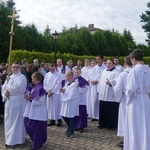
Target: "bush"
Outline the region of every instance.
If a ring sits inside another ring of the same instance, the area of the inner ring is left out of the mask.
[[[29,63],[33,63],[34,58],[35,59],[37,59],[41,62],[50,63],[54,63],[55,61],[55,54],[53,52],[51,53],[33,52],[35,51],[31,52],[24,50],[13,50],[11,54],[11,58],[10,60],[11,64],[16,61],[22,63],[20,62],[24,59],[27,59]],[[73,60],[73,61],[76,65],[77,60],[79,60],[79,59],[83,61],[83,63],[85,58],[94,59],[97,57],[95,56],[86,56],[88,55],[79,56],[68,53],[61,54],[59,51],[57,54],[57,59],[60,58],[62,59],[64,64],[66,64],[69,59]],[[144,60],[145,64],[150,64],[150,57],[146,56],[148,57],[144,57]],[[123,65],[124,57],[119,57],[120,61],[120,64]],[[113,58],[112,56],[108,57],[110,56],[105,56],[104,58],[105,62],[108,58]]]

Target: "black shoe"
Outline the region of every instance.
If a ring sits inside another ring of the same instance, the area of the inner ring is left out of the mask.
[[[107,129],[114,129],[116,127],[112,126],[109,126],[108,124]]]
[[[118,143],[117,146],[123,148],[124,142],[122,141]]]
[[[77,128],[75,128],[74,131],[79,131],[79,129]]]
[[[57,124],[53,123],[50,123],[46,126],[55,126]]]
[[[91,121],[93,122],[94,121],[98,121],[98,119],[92,119]]]
[[[59,127],[63,124],[60,122],[58,122],[57,125]]]
[[[106,127],[101,125],[100,125],[96,126],[100,129],[102,129]]]
[[[79,133],[83,133],[84,131],[84,129],[79,129]]]
[[[5,144],[5,147],[8,148],[13,148],[15,146],[13,145],[9,145]]]
[[[67,136],[69,132],[69,130],[66,130],[65,135]]]
[[[66,135],[66,138],[74,138],[74,133],[70,132]]]

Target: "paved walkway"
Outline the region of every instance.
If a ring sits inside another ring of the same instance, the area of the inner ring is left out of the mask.
[[[116,146],[116,142],[117,144],[121,139],[116,136],[116,130],[101,129],[97,128],[97,122],[91,122],[89,119],[88,123],[88,127],[87,130],[86,128],[84,133],[80,133],[76,131],[75,132],[75,137],[71,139],[66,139],[64,135],[65,132],[67,127],[65,123],[63,121],[63,125],[60,127],[54,126],[48,127],[48,137],[47,141],[44,145],[40,150],[122,150]],[[13,150],[11,149],[18,150],[31,150],[31,145],[32,143],[29,137],[27,135],[26,139],[26,143],[22,145],[18,145],[13,148],[6,148],[5,145],[4,131],[4,127],[3,123],[0,123],[0,150],[4,150],[8,149]]]

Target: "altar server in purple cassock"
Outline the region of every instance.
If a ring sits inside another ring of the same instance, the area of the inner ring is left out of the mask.
[[[74,80],[77,84],[78,85],[79,97],[79,116],[76,116],[75,119],[75,127],[81,134],[83,131],[83,129],[87,127],[87,118],[86,103],[86,94],[88,90],[89,83],[82,77],[81,76],[81,68],[75,68],[74,71]]]
[[[31,92],[26,93],[24,97],[28,100],[24,114],[25,119],[24,120],[25,125],[27,133],[28,133],[32,141],[32,150],[36,150],[40,148],[46,142],[47,138],[47,119],[46,102],[46,92],[43,87],[41,82],[42,78],[42,75],[38,72],[36,72],[32,74],[32,81],[34,85],[33,90],[32,88]]]

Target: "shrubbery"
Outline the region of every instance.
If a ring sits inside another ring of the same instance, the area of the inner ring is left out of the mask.
[[[13,50],[11,54],[11,63],[16,62],[14,61],[20,62],[24,59],[27,59],[29,63],[33,63],[34,58],[35,59],[38,59],[40,62],[53,63],[55,62],[55,54],[53,53],[49,53],[35,52],[31,52],[24,50]],[[57,54],[57,59],[60,58],[62,59],[64,64],[66,64],[69,59],[73,60],[73,61],[76,65],[77,60],[81,59],[83,62],[85,58],[95,59],[97,57],[95,56],[86,56],[88,55],[79,56],[68,53],[61,54],[59,51]],[[150,64],[150,57],[144,57],[144,60],[146,64]],[[120,65],[121,63],[123,66],[123,61],[124,57],[119,57],[120,61]],[[112,56],[108,57],[110,56],[105,56],[104,59],[107,60],[109,58],[113,58]]]

